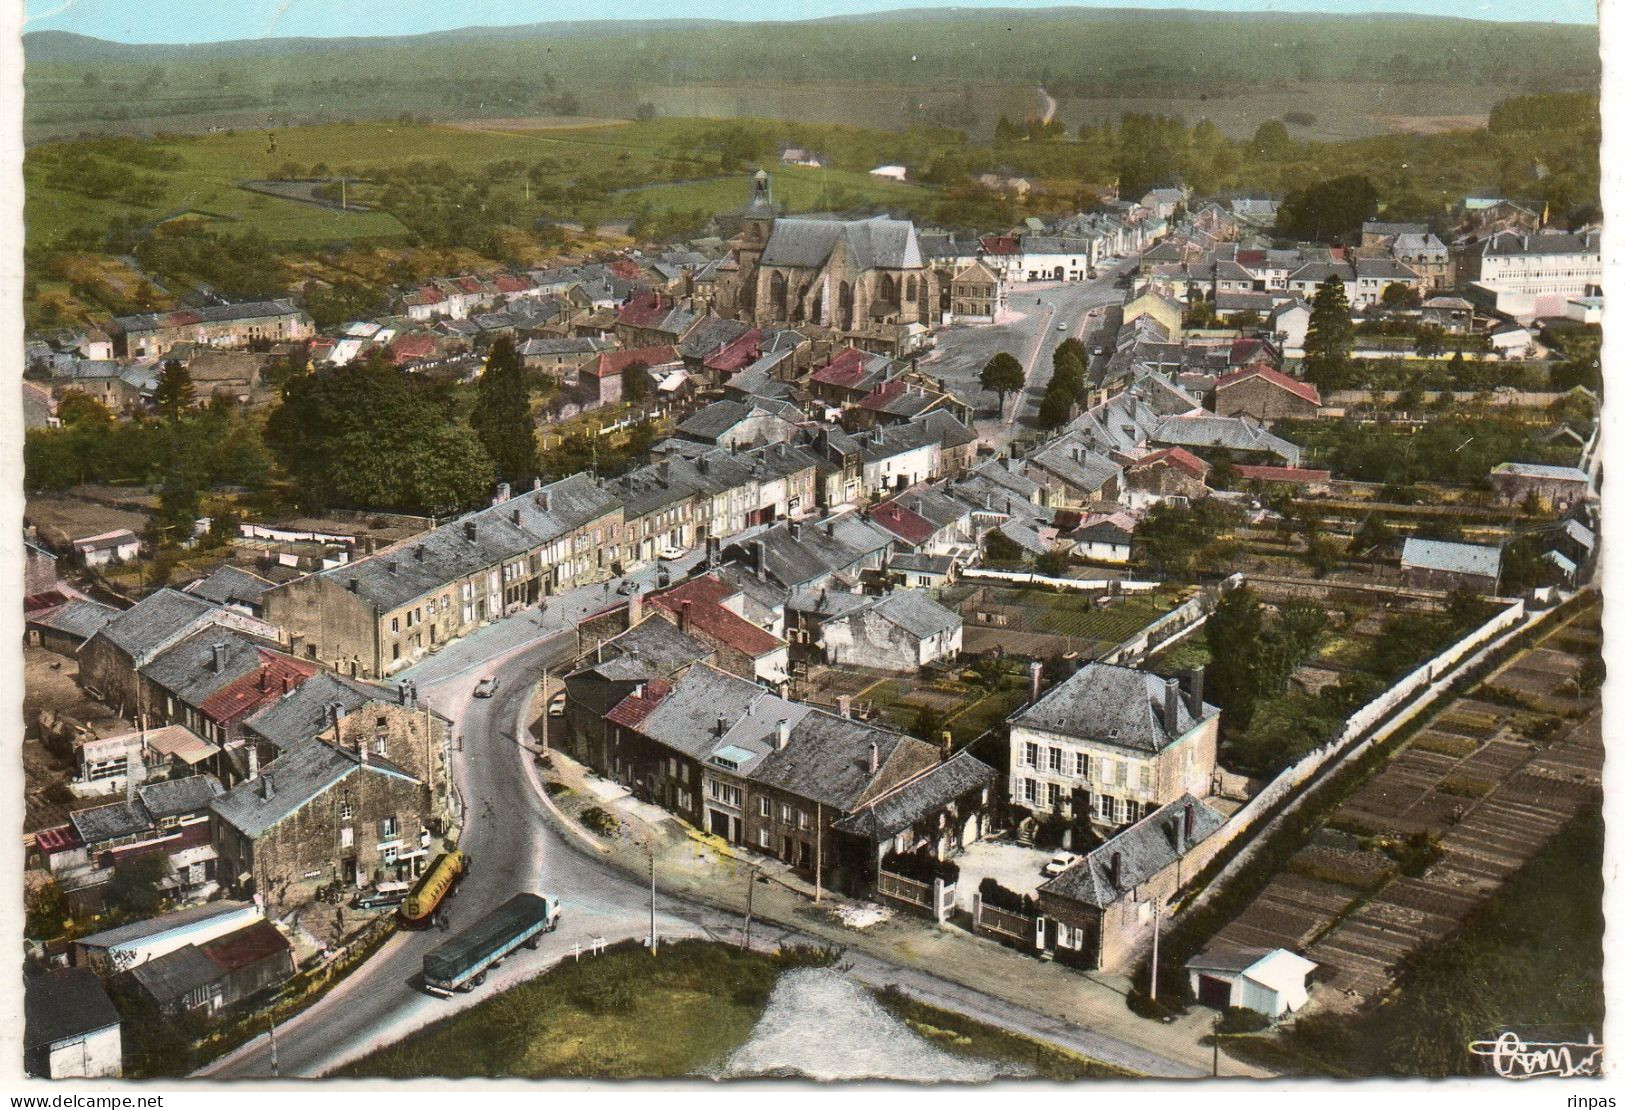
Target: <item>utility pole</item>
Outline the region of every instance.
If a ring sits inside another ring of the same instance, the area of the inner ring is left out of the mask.
[[[545,669],[540,683],[544,710],[542,718],[541,746],[543,753],[549,752],[549,719],[551,715],[551,706],[549,700],[549,677]]]
[[[822,886],[822,817],[821,802],[815,802],[815,808],[816,817],[814,830],[815,838],[815,903],[821,902]]]
[[[1152,1002],[1156,1001],[1158,987],[1160,927],[1160,903],[1153,900],[1153,940],[1151,961],[1149,995]]]
[[[658,955],[658,938],[656,924],[656,906],[655,857],[654,848],[652,842],[648,847],[650,859],[649,865],[650,877],[650,950],[652,955]]]
[[[270,1064],[272,1077],[277,1077],[279,1073],[278,1066],[278,1060],[275,1030],[275,1021],[273,1016],[270,1020],[269,1038],[270,1036]]]
[[[748,951],[750,947],[753,907],[753,899],[757,868],[751,867],[747,875],[747,895],[745,915],[744,942],[743,948]]]

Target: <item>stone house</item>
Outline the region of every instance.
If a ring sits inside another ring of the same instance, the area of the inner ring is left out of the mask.
[[[179,309],[169,312],[117,317],[113,321],[115,353],[126,358],[163,355],[178,344],[191,343],[214,347],[245,347],[254,342],[283,342],[309,339],[315,335],[314,324],[306,313],[288,301],[266,301]]]
[[[952,308],[952,322],[962,324],[990,324],[996,322],[1007,307],[1008,295],[1003,275],[979,259],[962,266],[954,272],[950,281],[950,293]]]
[[[1113,973],[1125,972],[1147,946],[1173,898],[1229,840],[1223,816],[1191,794],[1184,794],[1153,810],[1039,888],[1038,899],[1043,924],[1040,945],[1059,960],[1077,967]]]
[[[1520,503],[1532,493],[1548,505],[1562,511],[1587,499],[1591,493],[1590,476],[1580,468],[1516,462],[1497,464],[1490,472],[1489,480],[1504,501],[1514,504]]]
[[[1147,813],[1185,794],[1205,798],[1211,791],[1216,764],[1219,709],[1202,701],[1201,671],[1194,672],[1188,692],[1181,689],[1179,680],[1124,666],[1090,662],[1010,720],[1010,802],[1037,815],[1084,819],[1110,829],[1134,823]]]
[[[717,667],[747,679],[777,686],[788,681],[789,656],[787,642],[741,615],[741,591],[714,575],[704,575],[667,590],[649,595],[646,601],[647,608],[673,622],[680,631],[712,649]]]
[[[962,646],[963,624],[962,617],[915,590],[895,590],[879,598],[859,598],[865,603],[819,621],[816,642],[824,663],[910,673],[933,663],[957,658]]]
[[[1270,422],[1281,419],[1313,419],[1318,413],[1322,404],[1319,391],[1312,385],[1265,366],[1254,364],[1224,375],[1214,384],[1214,411],[1221,416],[1247,416],[1259,421]]]
[[[1405,583],[1415,588],[1443,591],[1464,590],[1480,594],[1494,594],[1498,591],[1502,556],[1501,548],[1487,546],[1409,537],[1404,543],[1400,563]]]
[[[1172,497],[1201,498],[1210,492],[1205,480],[1211,465],[1183,448],[1173,447],[1151,452],[1125,465],[1123,473],[1123,501],[1133,508],[1139,508]]]
[[[268,906],[282,908],[306,902],[317,887],[335,881],[350,887],[363,887],[378,881],[407,880],[422,871],[427,850],[423,823],[428,813],[426,785],[388,761],[372,757],[366,744],[347,749],[314,741],[289,752],[211,803],[215,841],[223,883],[238,896],[261,895]]]

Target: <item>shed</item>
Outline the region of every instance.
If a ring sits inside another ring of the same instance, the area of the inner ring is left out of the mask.
[[[1307,1003],[1309,978],[1319,965],[1285,949],[1244,948],[1204,953],[1186,961],[1191,989],[1201,1004],[1218,1009],[1242,1007],[1260,1012],[1274,1019],[1301,1008]]]

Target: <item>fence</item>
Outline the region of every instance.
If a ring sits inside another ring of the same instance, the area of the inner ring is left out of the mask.
[[[1254,823],[1294,792],[1329,763],[1360,752],[1377,738],[1372,734],[1378,725],[1411,702],[1407,718],[1433,702],[1445,689],[1438,679],[1478,648],[1522,622],[1526,615],[1524,602],[1519,600],[1449,647],[1408,674],[1386,692],[1351,715],[1340,734],[1284,770],[1229,819],[1227,843],[1245,834]],[[1252,844],[1238,852],[1215,877],[1182,908],[1181,912],[1203,901],[1208,894],[1219,887],[1223,872],[1234,868],[1250,854]],[[1309,795],[1307,791],[1289,804],[1294,807]]]
[[[959,572],[960,579],[987,579],[1022,584],[1040,585],[1065,590],[1107,590],[1116,589],[1125,593],[1153,591],[1163,584],[1158,582],[1106,579],[1077,579],[1047,576],[1028,572],[1005,571],[986,568],[966,568]]]
[[[1213,601],[1243,584],[1244,576],[1238,572],[1223,580],[1212,595],[1205,591],[1188,600],[1147,626],[1133,638],[1101,656],[1100,661],[1107,663],[1127,663],[1150,654],[1154,649],[1185,635],[1204,624]]]
[[[994,907],[984,902],[978,892],[973,899],[973,931],[1024,947],[1038,945],[1037,918]]]
[[[940,879],[934,879],[929,883],[912,879],[881,869],[877,886],[880,896],[884,899],[927,914],[939,923],[945,922],[951,914],[955,899],[956,884],[946,883]]]

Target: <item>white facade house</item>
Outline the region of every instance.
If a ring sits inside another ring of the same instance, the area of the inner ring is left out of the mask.
[[[1201,1004],[1217,1009],[1246,1008],[1275,1019],[1302,1008],[1308,1000],[1308,978],[1319,965],[1287,950],[1251,948],[1203,954],[1186,961],[1191,990]]]

